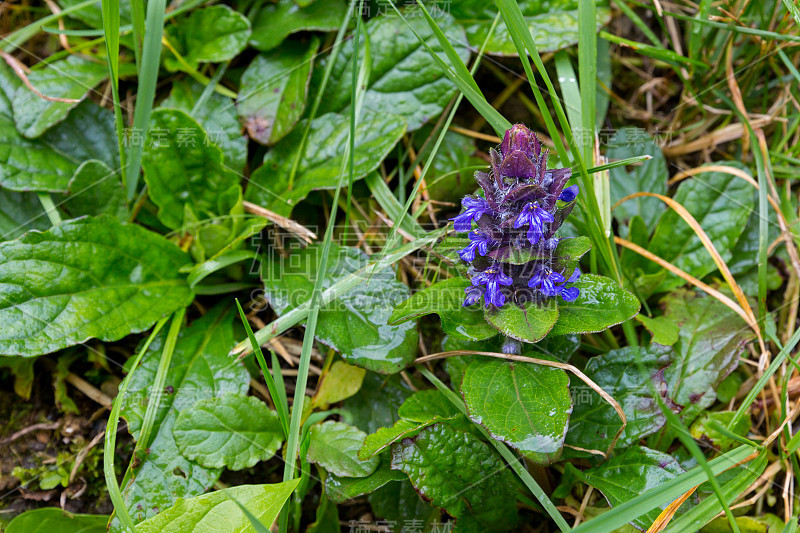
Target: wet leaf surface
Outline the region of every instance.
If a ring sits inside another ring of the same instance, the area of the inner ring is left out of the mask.
[[[179,269],[189,258],[176,246],[161,236],[136,225],[120,223],[117,219],[103,216],[77,219],[43,232],[28,233],[18,240],[0,244],[0,320],[4,325],[0,338],[0,354],[32,356],[51,352],[95,338],[107,341],[117,340],[133,332],[140,332],[148,328],[160,318],[191,302],[193,295]]]
[[[407,474],[416,490],[437,507],[443,508],[456,518],[470,516],[490,531],[513,528],[518,519],[515,502],[516,484],[512,473],[487,444],[470,434],[451,428],[445,424],[437,424],[421,431],[416,437],[396,443],[392,449],[392,468]]]
[[[323,306],[320,311],[315,336],[322,342],[339,351],[347,363],[382,373],[394,373],[404,368],[415,359],[417,339],[415,322],[408,322],[395,326],[388,325],[387,320],[395,303],[407,297],[409,292],[408,287],[396,280],[394,272],[390,268],[373,275],[339,299]],[[321,255],[321,247],[313,244],[285,261],[274,260],[263,263],[262,276],[271,304],[278,314],[283,314],[311,297],[315,278],[318,273],[318,262]],[[333,244],[330,252],[323,289],[327,288],[339,278],[356,271],[367,264],[367,256],[358,250]]]
[[[255,397],[230,394],[224,396],[200,401],[193,406],[180,412],[172,429],[173,436],[181,454],[188,459],[196,462],[207,468],[217,468],[226,467],[232,470],[239,470],[250,467],[273,456],[283,442],[283,432],[277,413]]]
[[[507,443],[535,462],[546,464],[556,461],[560,455],[569,424],[572,403],[569,386],[570,380],[564,370],[532,364],[498,360],[493,358],[479,357],[469,364],[464,375],[461,391],[468,409],[469,419],[485,427],[493,437]]]

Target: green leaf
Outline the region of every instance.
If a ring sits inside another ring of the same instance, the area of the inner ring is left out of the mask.
[[[87,99],[68,112],[67,118],[43,134],[41,140],[58,152],[64,154],[77,163],[81,163],[90,159],[100,160],[108,166],[114,169],[119,168],[120,159],[113,113],[106,109]]]
[[[25,358],[0,356],[0,368],[8,368],[14,377],[14,391],[17,395],[26,400],[30,399],[31,392],[35,377],[34,370],[34,365],[37,358]]]
[[[676,343],[678,339],[680,327],[676,323],[665,317],[661,316],[652,318],[639,314],[635,319],[643,324],[652,335],[652,342],[658,344],[666,346],[670,346]]]
[[[407,24],[393,12],[369,20],[365,26],[370,52],[369,78],[364,95],[363,107],[378,113],[389,113],[399,115],[406,119],[409,131],[416,130],[431,118],[439,116],[456,92],[456,88]],[[345,42],[333,68],[322,103],[321,112],[339,112],[349,107],[351,99],[351,78],[353,54],[353,44],[351,40]],[[436,23],[456,50],[461,62],[466,63],[470,55],[462,29],[447,12],[436,18]],[[407,19],[414,31],[445,61],[449,60],[425,19],[419,16]]]
[[[6,533],[49,533],[55,531],[59,531],[63,533],[105,533],[108,517],[103,515],[77,514],[72,514],[58,508],[50,507],[30,510],[15,517],[7,526]]]
[[[534,42],[539,53],[551,52],[571,46],[579,41],[578,0],[554,0],[545,2],[541,0],[521,0],[519,4],[527,26],[534,38]],[[479,0],[464,0],[453,3],[450,13],[465,26],[470,46],[477,48],[484,43],[497,12],[493,3]],[[517,51],[505,22],[501,19],[488,41],[486,45],[486,51],[491,54],[506,56],[517,56]],[[610,19],[610,10],[606,7],[597,7],[597,28],[603,27]]]
[[[211,62],[223,62],[234,58],[244,49],[248,42],[251,33],[250,24],[247,18],[225,5],[217,5],[193,10],[189,15],[166,28],[169,37],[188,64],[196,69],[200,63]],[[164,62],[166,68],[173,71],[186,69],[183,65],[168,52]]]
[[[446,237],[435,244],[432,249],[433,253],[443,258],[449,263],[466,272],[466,265],[458,254],[458,251],[463,249],[471,243],[467,236],[452,235]]]
[[[475,341],[488,339],[497,335],[497,329],[487,322],[482,309],[478,306],[463,307],[463,306],[454,311],[444,311],[440,313],[443,331],[446,335],[459,338],[465,340]]]
[[[673,346],[675,351],[674,362],[665,372],[669,393],[674,402],[683,406],[680,417],[688,423],[701,412],[713,404],[716,398],[716,390],[724,378],[730,374],[738,365],[746,343],[754,338],[754,334],[737,315],[726,306],[712,297],[696,295],[686,290],[674,292],[664,300],[665,316],[680,326],[678,342]]]
[[[312,407],[322,409],[327,409],[328,405],[337,403],[350,397],[357,393],[361,386],[366,372],[364,369],[350,365],[341,361],[335,361],[329,370],[324,376],[312,401]]]
[[[378,454],[382,452],[394,443],[402,439],[412,437],[416,435],[423,429],[434,424],[447,420],[447,418],[436,415],[423,421],[415,421],[401,418],[393,426],[381,428],[377,431],[367,436],[358,452],[358,457],[363,460],[367,460],[373,458]]]
[[[206,133],[198,123],[184,112],[170,109],[155,109],[151,116],[151,124],[142,159],[143,166],[151,200],[159,207],[158,217],[163,224],[172,229],[179,229],[184,224],[184,211],[188,207],[199,220],[226,214],[230,207],[219,201],[223,194],[238,186],[239,176],[224,166],[222,152],[218,147],[205,143]]]
[[[251,176],[245,198],[284,216],[289,216],[293,208],[314,189],[334,189],[338,182],[347,143],[349,116],[330,113],[313,119],[293,184],[289,184],[289,177],[306,124],[304,120],[267,153],[262,166],[255,170]],[[405,132],[405,123],[401,117],[387,113],[374,113],[364,109],[356,127],[353,175],[354,179],[360,179],[376,168]]]
[[[392,426],[400,418],[398,410],[412,392],[398,375],[384,376],[369,371],[365,376],[361,387],[358,393],[345,401],[343,406],[350,414],[353,420],[353,424],[363,431],[374,434],[379,428]]]
[[[360,459],[367,459],[376,455],[398,440],[416,435],[422,429],[439,422],[450,421],[460,417],[468,427],[469,423],[460,412],[442,393],[435,389],[417,391],[405,401],[398,410],[399,419],[392,426],[381,428],[366,437],[363,447],[359,450],[358,455]],[[461,425],[452,424],[457,427]]]
[[[482,357],[474,360],[466,369],[461,388],[470,419],[486,428],[493,437],[507,443],[538,463],[550,464],[559,458],[567,431],[572,405],[569,387],[569,378],[564,370],[532,364],[505,361]]]
[[[380,462],[379,458],[375,457],[365,460],[358,459],[358,451],[362,446],[367,435],[357,428],[341,422],[327,421],[311,428],[307,459],[310,462],[318,464],[334,475],[346,477],[365,477],[375,472]]]
[[[137,533],[160,533],[164,531],[213,531],[217,533],[250,533],[255,531],[248,518],[242,511],[236,502],[242,505],[262,523],[271,524],[275,521],[282,507],[301,480],[296,479],[282,483],[269,485],[243,485],[225,489],[188,499],[179,498],[174,506],[154,516],[137,526]]]
[[[125,190],[123,185],[121,172],[113,170],[100,160],[92,159],[86,161],[79,166],[69,184],[69,190],[64,200],[59,204],[59,208],[69,214],[70,219],[85,215],[97,216],[106,214],[119,219],[125,219],[127,212],[125,200]]]
[[[203,400],[180,412],[172,429],[173,436],[181,454],[207,468],[220,468],[224,466],[232,470],[239,470],[250,467],[273,456],[283,441],[283,431],[276,412],[270,409],[258,397],[229,394],[222,397]]]
[[[642,438],[655,432],[665,425],[666,419],[652,395],[652,390],[665,391],[664,371],[671,363],[671,349],[653,344],[645,347],[628,346],[588,360],[584,373],[619,403],[627,419],[627,425],[616,446],[621,448],[635,444]],[[581,382],[571,386],[574,406],[566,439],[567,444],[586,449],[593,449],[605,452],[622,424],[619,416],[612,406],[586,385]],[[644,370],[644,374],[640,372],[637,356]]]
[[[439,510],[433,507],[422,498],[407,479],[389,483],[371,493],[368,498],[370,504],[375,515],[384,519],[389,523],[402,524],[407,533],[413,533],[415,526],[419,527],[418,531],[435,531],[436,524],[441,524],[441,514]]]
[[[325,490],[328,497],[332,502],[338,504],[372,492],[392,481],[403,480],[408,479],[403,473],[391,469],[389,459],[379,455],[380,464],[376,470],[368,476],[356,478],[350,477],[340,477],[330,473],[325,479]]]
[[[605,156],[611,161],[624,159],[640,155],[650,155],[653,159],[628,167],[616,167],[609,170],[610,177],[609,181],[612,206],[628,195],[639,192],[648,192],[666,194],[669,175],[667,165],[660,147],[644,129],[627,127],[618,130],[609,143]],[[668,208],[661,200],[650,197],[639,197],[625,202],[616,207],[613,212],[614,217],[622,224],[634,216],[639,215],[644,221],[647,228],[653,228],[660,215]]]
[[[487,308],[484,314],[487,321],[504,335],[526,342],[533,343],[537,342],[546,336],[557,322],[559,318],[559,308],[554,299],[542,303],[528,302],[522,307],[511,301],[507,301],[505,305],[499,308]],[[557,334],[573,333],[570,331],[564,331]]]
[[[537,354],[544,354],[546,359],[556,360],[562,362],[568,362],[573,354],[577,351],[581,344],[580,335],[561,335],[559,336],[549,336],[535,344],[530,346],[533,351],[532,356],[541,357]]]
[[[377,273],[333,302],[323,305],[319,312],[316,335],[321,342],[339,351],[346,362],[375,372],[392,373],[402,370],[415,359],[417,345],[417,330],[415,321],[395,326],[386,325],[387,319],[396,301],[408,295],[408,287],[396,279],[393,269],[389,268]],[[262,278],[271,304],[277,313],[282,315],[301,304],[311,296],[315,277],[319,274],[318,263],[322,248],[318,245],[312,245],[287,259],[275,257],[262,263]],[[369,262],[367,256],[355,248],[343,247],[333,244],[331,249],[325,274],[323,291],[343,276],[355,272]]]
[[[462,307],[465,296],[465,289],[472,285],[468,279],[460,277],[453,277],[438,282],[428,287],[417,291],[408,299],[397,305],[388,320],[389,324],[399,324],[427,314],[447,312],[456,312]]]
[[[109,71],[104,63],[91,61],[73,53],[66,58],[52,62],[43,68],[34,70],[28,76],[30,83],[41,93],[47,96],[77,100],[83,100],[91,89],[107,77]],[[71,109],[79,103],[56,102],[43,99],[26,86],[21,83],[12,94],[6,92],[14,111],[14,119],[17,129],[24,137],[31,138],[39,137],[49,128],[65,119]]]
[[[66,222],[43,233],[31,232],[15,241],[0,243],[0,322],[4,324],[0,339],[0,354],[32,356],[55,351],[94,338],[111,341],[146,330],[160,318],[190,303],[193,295],[179,269],[188,259],[187,255],[161,236],[133,224],[123,224],[111,217],[100,216]]]
[[[173,426],[180,413],[200,401],[232,394],[246,395],[250,378],[246,370],[239,362],[227,356],[229,350],[235,343],[233,335],[234,310],[218,304],[187,328],[181,330],[165,380],[166,386],[153,427],[148,454],[140,459],[141,464],[128,473],[134,475],[123,489],[126,503],[134,520],[138,522],[172,506],[178,497],[190,497],[202,494],[214,484],[220,475],[221,470],[206,468],[182,455],[173,435]],[[122,413],[134,438],[139,439],[142,420],[152,392],[151,387],[158,367],[167,332],[162,332],[153,341],[132,378],[129,387],[129,396],[124,399]]]
[[[734,420],[735,411],[706,411],[690,426],[690,433],[693,438],[703,443],[711,446],[716,450],[726,452],[732,449],[737,445],[741,443],[730,437],[726,432],[719,430],[720,427],[729,429],[732,433],[741,437],[746,437],[752,426],[752,422],[749,417],[740,418],[732,428],[729,428],[729,424]]]
[[[76,168],[76,161],[56,151],[50,146],[40,140],[25,139],[17,130],[14,120],[10,100],[21,83],[4,63],[0,63],[0,137],[0,187],[17,191],[36,191],[65,192],[69,180]]]
[[[490,531],[513,529],[518,519],[515,501],[516,483],[512,473],[487,444],[471,434],[453,429],[445,424],[438,424],[424,429],[415,437],[394,444],[392,448],[392,468],[406,473],[417,491],[434,505],[444,509],[455,518],[472,517]]]
[[[224,165],[233,171],[241,173],[245,166],[247,155],[247,138],[242,135],[241,128],[235,109],[233,100],[216,92],[211,92],[202,100],[205,87],[197,82],[190,80],[180,80],[174,82],[169,96],[161,102],[160,107],[177,109],[186,113],[198,122],[207,134],[209,143],[216,145],[221,149],[224,155]]]
[[[720,172],[710,172],[696,175],[681,182],[674,200],[684,206],[704,229],[725,262],[732,258],[732,250],[744,230],[753,205],[753,190],[751,185],[739,177]],[[650,242],[648,250],[697,278],[702,278],[717,269],[704,246],[693,230],[673,209],[663,215]],[[656,292],[668,291],[685,284],[684,280],[672,274],[668,274],[667,278],[657,287]],[[646,272],[652,273],[661,269],[653,263],[648,261]],[[742,169],[742,165],[727,164]]]
[[[599,332],[609,327],[623,322],[633,317],[638,313],[640,306],[639,302],[633,294],[627,290],[622,288],[609,278],[592,274],[583,274],[573,286],[579,288],[580,294],[576,300],[572,302],[559,301],[558,305],[559,313],[558,319],[550,334],[556,335]]]
[[[633,446],[598,466],[582,472],[576,469],[576,475],[584,482],[600,491],[613,507],[628,501],[641,494],[683,474],[685,470],[670,455],[643,447]],[[664,508],[671,502],[666,500],[660,508],[653,509],[631,522],[639,529],[647,529]]]
[[[304,30],[311,30],[330,31],[338,29],[347,11],[347,4],[339,0],[333,0],[326,2],[317,1],[307,6],[297,6],[293,0],[279,0],[273,3],[266,3],[253,21],[253,31],[250,42],[253,47],[261,51],[268,51],[278,46],[289,35]]]
[[[262,144],[272,145],[289,133],[302,116],[305,110],[310,75],[319,44],[318,39],[313,39],[307,43],[288,42],[278,50],[267,55],[259,55],[250,64],[242,76],[240,90],[236,103],[237,113],[252,139]]]
[[[45,230],[50,227],[49,220],[36,194],[32,192],[16,192],[0,187],[0,241],[12,240],[31,230]]]

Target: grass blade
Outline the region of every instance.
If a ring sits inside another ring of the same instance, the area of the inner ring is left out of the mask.
[[[105,432],[103,459],[103,467],[106,486],[113,504],[115,513],[119,518],[123,526],[131,531],[135,531],[134,523],[127,510],[116,476],[114,465],[116,446],[116,437],[119,423],[121,407],[133,374],[150,345],[170,317],[164,317],[156,323],[150,335],[135,357],[128,373],[120,385],[117,396],[114,401]]]
[[[241,321],[245,329],[268,388],[272,401],[276,408],[285,436],[289,435],[289,419],[284,390],[283,398],[280,395],[272,374],[267,366],[260,346],[255,337],[245,314],[238,299],[235,299]],[[280,368],[275,365],[277,361],[273,360],[273,369]]]
[[[101,11],[102,9],[103,33],[105,40],[113,102],[115,121],[120,159],[120,168],[125,168],[125,155],[123,131],[124,125],[121,109],[119,90],[119,56],[120,46],[119,42],[120,32],[120,11],[119,0],[102,0]]]
[[[133,129],[143,132],[147,132],[154,100],[160,61],[162,37],[163,32],[166,0],[150,0],[147,5],[147,15],[145,23],[145,31],[141,62],[139,66],[139,74],[137,95],[133,123]],[[136,193],[140,171],[143,148],[143,143],[131,143],[126,166],[125,181],[128,202],[132,201]],[[134,20],[134,28],[137,26]]]

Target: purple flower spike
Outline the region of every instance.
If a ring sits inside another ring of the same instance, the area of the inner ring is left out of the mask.
[[[470,306],[476,303],[483,297],[485,290],[482,286],[472,286],[465,289],[466,297],[462,305],[465,307]]]
[[[544,224],[554,222],[554,218],[552,214],[540,207],[535,203],[532,202],[525,205],[520,213],[515,220],[514,224],[514,228],[519,228],[525,225],[530,226],[526,236],[531,244],[536,244],[540,239],[544,233]]]
[[[458,253],[462,260],[467,262],[471,262],[475,260],[475,251],[477,250],[481,256],[485,256],[488,253],[489,247],[494,245],[495,243],[490,236],[479,230],[474,230],[469,233],[470,244],[465,248],[459,251]]]
[[[477,273],[472,279],[473,286],[486,285],[484,297],[488,308],[490,304],[501,308],[505,302],[505,297],[500,288],[501,285],[506,286],[513,284],[512,278],[503,273],[498,265],[494,265],[481,272]]]
[[[493,212],[487,201],[483,198],[466,196],[462,200],[462,206],[466,209],[462,213],[450,220],[454,221],[455,231],[462,232],[470,231],[472,221],[478,221],[484,214]]]
[[[579,189],[578,185],[573,185],[568,187],[562,191],[561,195],[559,196],[559,200],[565,202],[570,202],[574,200],[578,195]]]

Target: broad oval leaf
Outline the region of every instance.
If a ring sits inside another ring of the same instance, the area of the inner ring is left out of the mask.
[[[673,457],[665,453],[639,446],[632,446],[598,466],[582,472],[576,469],[571,469],[584,482],[600,491],[612,507],[620,505],[684,473],[684,470]],[[633,521],[637,529],[646,530],[660,513],[662,509],[656,508],[642,515]],[[663,507],[667,506],[670,502],[663,502]]]
[[[417,291],[408,299],[397,305],[388,320],[388,324],[399,324],[427,314],[449,312],[457,312],[463,305],[465,294],[465,289],[471,286],[470,280],[458,276],[443,280]]]
[[[250,467],[273,456],[283,442],[283,431],[277,414],[259,399],[252,396],[230,394],[222,397],[203,400],[191,407],[180,412],[172,429],[173,436],[181,454],[207,468],[220,468],[224,466],[232,470],[239,470]]]
[[[578,0],[520,0],[519,5],[528,28],[533,37],[538,53],[551,52],[577,44],[580,29],[579,24]],[[464,24],[470,45],[478,49],[485,41],[497,12],[494,3],[480,0],[461,0],[452,4],[451,14]],[[491,54],[506,56],[517,56],[517,51],[505,22],[501,18],[486,44],[486,51]],[[610,10],[604,5],[598,5],[596,15],[598,29],[610,21]]]
[[[71,54],[67,58],[55,61],[42,68],[29,73],[28,80],[41,93],[48,96],[82,101],[91,89],[108,76],[108,69],[105,64],[88,60],[77,54]],[[78,102],[62,102],[45,100],[23,84],[19,84],[12,96],[6,91],[14,111],[14,119],[18,130],[25,138],[37,138],[52,126],[65,119],[72,108],[76,107]]]
[[[410,479],[417,491],[433,505],[442,508],[458,519],[474,519],[490,530],[512,530],[518,520],[515,501],[516,485],[512,472],[487,444],[471,434],[454,429],[445,424],[437,424],[424,429],[415,437],[403,440],[392,446],[392,468],[404,472]]]
[[[150,197],[159,208],[158,217],[163,224],[172,229],[179,229],[184,222],[184,211],[188,207],[199,220],[225,215],[230,208],[221,201],[232,188],[238,187],[239,176],[224,166],[222,152],[217,146],[207,144],[207,134],[197,122],[182,111],[162,108],[154,110],[151,116],[149,135],[143,152],[142,163]]]
[[[191,302],[193,295],[179,269],[188,262],[188,256],[165,238],[133,224],[123,224],[111,216],[81,218],[66,222],[43,233],[31,232],[17,240],[0,244],[0,321],[4,326],[0,335],[0,354],[31,356],[52,352],[94,338],[109,341],[117,340],[129,334],[144,331],[160,318]]]
[[[213,531],[217,533],[250,533],[255,531],[248,516],[241,510],[240,505],[247,509],[262,524],[272,524],[276,519],[285,502],[300,482],[300,478],[277,484],[253,485],[242,485],[221,490],[188,499],[179,498],[174,505],[136,526],[137,533],[162,533],[166,531]]]
[[[580,294],[576,300],[572,302],[559,301],[558,305],[559,313],[558,319],[551,331],[551,335],[561,335],[599,332],[611,326],[622,323],[636,315],[640,308],[639,302],[633,294],[627,290],[622,288],[611,279],[592,274],[583,274],[574,286],[580,288]]]
[[[313,190],[334,188],[338,185],[349,134],[349,116],[329,113],[313,119],[293,182],[290,187],[289,176],[308,122],[302,121],[266,154],[263,165],[254,171],[247,186],[246,199],[284,216],[289,216],[295,206]],[[374,113],[364,109],[356,127],[353,177],[358,180],[376,168],[405,132],[405,122],[401,117],[388,113]]]
[[[403,473],[391,469],[390,464],[390,458],[383,456],[379,456],[380,464],[376,470],[368,476],[356,478],[350,477],[341,477],[331,473],[325,478],[325,490],[328,497],[331,501],[337,504],[347,501],[366,494],[369,494],[390,482],[407,479]]]
[[[43,231],[50,227],[49,220],[36,194],[32,192],[17,192],[0,187],[0,241],[12,240],[33,229]]]
[[[651,391],[655,390],[667,395],[664,371],[672,362],[671,349],[651,343],[645,347],[626,347],[589,359],[584,370],[585,374],[620,404],[627,419],[627,425],[616,445],[621,448],[636,444],[640,439],[658,431],[667,421]],[[582,383],[574,383],[571,388],[574,406],[566,441],[569,445],[605,452],[622,424],[619,416],[612,406],[586,385]]]
[[[358,453],[360,459],[365,460],[378,454],[398,440],[416,435],[420,430],[435,423],[460,417],[468,424],[456,407],[437,389],[417,391],[404,402],[398,410],[398,414],[401,418],[390,427],[381,428],[366,437],[364,444]]]
[[[335,361],[329,370],[324,376],[312,401],[313,408],[327,409],[329,404],[337,403],[350,397],[358,392],[364,379],[366,372],[363,368],[350,365],[341,361]]]
[[[542,302],[527,302],[521,307],[508,299],[503,307],[497,308],[486,308],[484,313],[486,321],[488,322],[504,335],[526,342],[533,343],[537,342],[546,336],[553,328],[559,318],[559,307],[553,299]]]
[[[220,62],[230,60],[239,54],[246,46],[251,34],[250,23],[245,16],[225,5],[216,5],[194,10],[176,24],[167,26],[166,30],[176,47],[190,67],[195,68],[202,62]],[[187,68],[168,51],[164,63],[169,70],[184,70]]]
[[[724,261],[729,260],[740,236],[744,231],[753,206],[754,195],[752,186],[738,176],[716,171],[698,174],[681,182],[673,199],[685,207],[705,231]],[[699,279],[718,269],[694,231],[674,210],[670,209],[661,217],[648,247],[649,251]],[[672,274],[668,274],[654,292],[665,292],[686,284],[684,280]],[[644,273],[655,273],[663,270],[657,264],[647,261]],[[743,165],[729,162],[725,165],[741,169]]]
[[[125,201],[125,191],[122,180],[122,174],[119,170],[115,171],[110,168],[102,161],[90,158],[79,166],[69,184],[69,189],[65,198],[58,206],[61,210],[69,214],[70,218],[75,218],[86,215],[97,216],[105,214],[121,219],[126,218],[127,208]]]
[[[294,0],[279,0],[275,2],[265,3],[254,20],[250,44],[259,51],[267,51],[276,47],[289,35],[304,30],[312,30],[331,31],[339,28],[347,12],[347,3],[341,0],[316,1],[304,6]]]
[[[269,145],[273,144],[288,134],[302,116],[305,110],[310,75],[319,44],[316,38],[307,43],[288,42],[278,50],[270,54],[257,56],[250,64],[242,76],[240,89],[236,102],[236,107],[239,117],[252,139],[262,144]]]
[[[428,23],[422,16],[408,17],[405,21],[391,11],[369,20],[365,26],[370,52],[369,78],[364,95],[363,107],[381,114],[388,113],[400,115],[406,119],[409,131],[416,130],[430,119],[439,115],[456,92],[456,87],[445,75],[442,69],[424,45],[420,41],[420,37],[445,63],[449,61]],[[322,112],[341,112],[350,105],[353,46],[352,39],[344,43],[333,69],[322,105]],[[466,63],[470,55],[463,29],[448,13],[437,13],[436,23],[451,43],[462,62]]]
[[[315,463],[337,476],[350,477],[365,477],[375,472],[380,462],[379,458],[373,457],[366,460],[359,459],[358,454],[359,449],[363,446],[366,434],[357,428],[341,422],[327,421],[321,424],[313,426],[310,431],[307,458],[309,462]]]
[[[416,355],[417,339],[416,321],[393,326],[387,325],[387,319],[396,302],[408,296],[408,287],[397,280],[392,269],[388,268],[380,272],[373,273],[360,284],[335,301],[323,305],[319,311],[316,336],[323,343],[339,351],[346,362],[375,372],[388,373],[398,372],[410,364]],[[321,256],[321,245],[312,245],[286,259],[276,255],[262,262],[262,279],[271,304],[279,315],[301,304],[312,295],[315,277],[319,272],[318,262]],[[354,248],[332,245],[328,259],[323,290],[342,276],[355,272],[368,263],[366,255]]]
[[[159,107],[177,109],[183,111],[197,121],[206,133],[208,144],[213,144],[219,147],[223,152],[225,166],[236,172],[243,172],[247,156],[247,139],[242,133],[233,100],[216,92],[207,95],[202,105],[198,105],[206,87],[192,80],[179,80],[172,83],[172,89],[168,97],[162,101]]]
[[[572,405],[569,388],[569,378],[563,369],[480,357],[471,362],[465,372],[461,388],[470,419],[486,428],[494,438],[504,441],[536,462],[547,464],[554,462],[560,455],[567,431]]]
[[[678,340],[673,346],[674,362],[665,372],[669,394],[673,401],[683,407],[679,416],[688,423],[704,410],[710,407],[716,399],[716,391],[721,383],[738,365],[746,344],[754,338],[752,330],[728,307],[714,298],[682,289],[673,293],[664,300],[665,312],[664,317],[679,326]]]
[[[75,533],[105,533],[108,517],[103,515],[79,514],[68,513],[59,508],[49,507],[30,510],[15,517],[7,526],[6,533],[51,533],[55,531]]]
[[[135,468],[129,470],[133,480],[122,489],[126,504],[134,521],[139,522],[173,505],[178,497],[188,498],[202,494],[217,481],[222,470],[207,468],[181,454],[174,437],[172,429],[179,414],[199,401],[231,394],[246,395],[250,378],[246,369],[237,361],[228,357],[228,352],[235,343],[233,335],[234,309],[223,304],[212,308],[188,327],[181,330],[166,377],[158,412],[154,421],[148,453]],[[157,372],[166,335],[163,330],[152,343],[130,381],[129,394],[124,400],[121,413],[128,423],[128,428],[135,439],[139,438],[143,418],[152,393],[152,383]],[[119,524],[117,519],[111,525]]]

